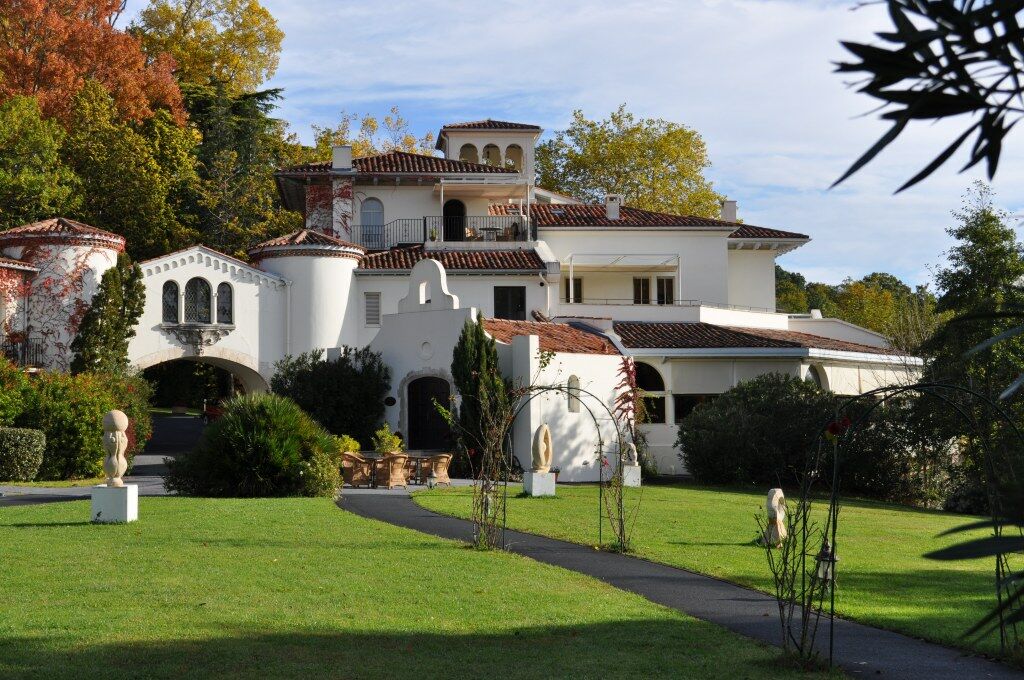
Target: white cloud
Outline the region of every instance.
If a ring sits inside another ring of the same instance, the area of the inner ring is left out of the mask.
[[[480,2],[471,0],[366,2],[330,0],[262,0],[287,33],[280,68],[271,85],[286,88],[280,114],[307,140],[311,123],[334,123],[340,110],[381,113],[397,103],[418,133],[436,129],[441,123],[489,116],[536,123],[550,130],[564,126],[572,109],[581,107],[589,117],[603,116],[624,101],[636,114],[662,117],[691,125],[705,136],[714,165],[711,174],[719,188],[740,202],[740,215],[748,222],[809,233],[814,241],[783,258],[782,263],[828,282],[884,269],[920,284],[949,244],[944,232],[967,184],[981,174],[957,175],[951,167],[896,198],[891,193],[952,139],[954,126],[938,125],[915,130],[841,187],[827,192],[828,186],[886,127],[873,117],[861,117],[873,103],[847,88],[831,63],[845,57],[839,40],[863,40],[889,25],[884,8],[873,4],[851,12],[852,2],[798,2],[794,0],[571,0]],[[1014,212],[1024,209],[1020,142],[1012,140],[1005,151],[996,188],[999,200]],[[139,9],[144,0],[130,0],[129,12]]]

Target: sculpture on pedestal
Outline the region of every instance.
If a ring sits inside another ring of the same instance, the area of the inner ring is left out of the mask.
[[[781,488],[772,488],[768,493],[765,506],[767,517],[767,524],[763,539],[766,545],[777,547],[781,546],[788,536],[786,525],[786,507],[784,494]]]
[[[537,430],[533,441],[532,458],[532,471],[535,473],[545,473],[549,472],[551,466],[553,454],[553,449],[551,433],[549,428],[546,424],[542,424]]]
[[[637,449],[634,443],[631,442],[627,444],[627,448],[626,465],[638,465],[638,454]]]
[[[122,411],[112,410],[103,417],[103,445],[107,455],[103,462],[103,469],[106,476],[106,484],[111,487],[124,487],[122,477],[127,469],[127,462],[125,455],[128,444],[128,439],[126,433],[129,423],[127,416]]]

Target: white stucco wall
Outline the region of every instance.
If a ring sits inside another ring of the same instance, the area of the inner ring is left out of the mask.
[[[287,322],[287,288],[285,279],[261,271],[202,247],[196,247],[141,263],[146,294],[144,311],[129,346],[129,357],[136,366],[144,368],[175,359],[188,358],[218,365],[235,373],[249,389],[260,387],[258,378],[268,382],[273,373],[273,364],[285,355],[289,329]],[[233,287],[234,329],[210,347],[204,347],[198,356],[194,348],[185,346],[171,333],[162,328],[162,292],[165,281],[176,281],[179,287],[179,304],[183,310],[185,288],[188,281],[198,276],[209,282],[214,293],[220,283],[227,282]]]
[[[817,319],[801,316],[791,316],[788,320],[788,326],[789,330],[800,332],[878,347],[890,347],[889,340],[881,334],[835,318],[827,318]]]
[[[775,256],[772,250],[728,250],[728,274],[729,296],[728,303],[732,305],[762,309],[774,312],[776,308],[775,283]]]

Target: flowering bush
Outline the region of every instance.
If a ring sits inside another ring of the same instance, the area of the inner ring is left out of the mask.
[[[231,497],[308,496],[331,496],[340,485],[338,441],[288,398],[272,394],[255,394],[235,398],[226,403],[224,414],[207,428],[199,445],[193,452],[168,461],[169,473],[165,482],[170,489],[186,495]]]

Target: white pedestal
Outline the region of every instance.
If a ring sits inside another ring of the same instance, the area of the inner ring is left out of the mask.
[[[91,520],[95,523],[126,523],[138,520],[138,486],[134,484],[128,484],[122,487],[111,487],[104,484],[92,487]]]
[[[531,472],[524,472],[523,483],[524,492],[528,495],[533,497],[548,496],[555,496],[555,492],[556,486],[554,473],[537,473]]]
[[[623,465],[622,474],[622,482],[624,487],[641,487],[641,469],[639,465],[631,465],[627,464]]]

